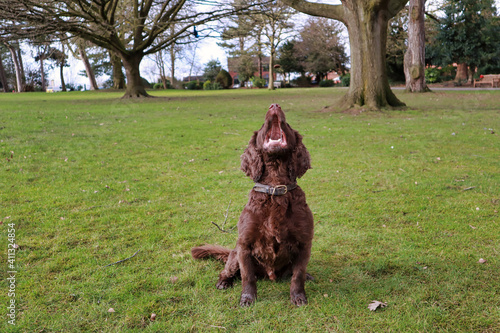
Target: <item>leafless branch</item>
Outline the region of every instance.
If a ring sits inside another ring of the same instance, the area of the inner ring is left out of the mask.
[[[139,250],[135,252],[132,256],[116,262],[109,264],[105,266],[103,266],[103,268],[114,265],[120,263],[121,263],[130,259],[136,256],[140,250]]]
[[[216,226],[219,230],[223,232],[228,233],[235,229],[236,225],[232,227],[229,229],[224,229],[226,223],[228,218],[229,210],[229,209],[231,205],[231,199],[224,215],[225,217],[224,221],[222,225],[222,227],[217,224],[216,223],[212,221],[211,223]]]

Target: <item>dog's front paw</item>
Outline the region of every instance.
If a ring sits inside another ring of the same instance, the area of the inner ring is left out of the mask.
[[[220,290],[222,290],[227,289],[233,286],[233,280],[231,279],[219,279],[219,280],[216,285],[216,288]]]
[[[306,296],[304,293],[299,293],[297,294],[292,294],[291,297],[291,303],[297,306],[302,306],[308,304]]]
[[[241,295],[240,304],[240,306],[244,307],[252,305],[255,301],[255,295],[245,293]]]

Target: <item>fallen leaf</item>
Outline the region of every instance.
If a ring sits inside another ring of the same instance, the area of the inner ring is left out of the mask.
[[[387,306],[387,303],[382,302],[374,300],[368,306],[368,307],[370,310],[371,311],[375,311],[379,308],[383,308]]]
[[[174,276],[170,278],[170,282],[172,283],[176,283],[177,282],[179,278],[176,276]]]
[[[156,319],[156,314],[154,313],[152,313],[150,317],[150,320],[153,321]]]
[[[109,308],[108,311],[109,313],[113,313],[116,311],[112,308]]]
[[[482,258],[480,258],[478,262],[479,263],[481,264],[486,263],[486,260]]]

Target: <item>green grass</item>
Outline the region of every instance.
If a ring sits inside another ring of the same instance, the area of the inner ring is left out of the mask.
[[[411,107],[405,110],[348,114],[324,111],[326,106],[335,106],[344,91],[329,89],[247,90],[201,92],[183,91],[154,92],[159,98],[136,101],[118,99],[121,93],[85,92],[46,94],[0,94],[0,230],[1,265],[0,300],[3,310],[0,331],[17,332],[449,332],[500,332],[499,216],[500,202],[500,91],[438,92],[422,95],[396,94]],[[234,246],[237,233],[221,233],[210,221],[222,224],[229,203],[227,227],[235,225],[253,183],[239,169],[239,159],[253,131],[259,129],[269,103],[281,103],[291,126],[300,131],[311,154],[313,167],[299,182],[315,215],[315,238],[308,270],[317,279],[305,285],[310,304],[297,309],[289,302],[289,282],[259,281],[257,304],[246,309],[238,306],[241,283],[226,292],[214,289],[222,264],[214,261],[192,261],[189,248],[206,243]],[[5,315],[8,298],[7,236],[9,223],[15,223],[17,248],[16,259],[16,326],[9,325]],[[371,312],[367,307],[373,299],[389,303],[387,308]],[[139,253],[130,260],[108,267],[103,266],[131,256],[139,249]],[[152,313],[158,314],[154,323],[148,319]]]

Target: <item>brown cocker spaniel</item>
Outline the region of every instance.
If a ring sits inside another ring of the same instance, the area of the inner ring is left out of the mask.
[[[226,262],[225,268],[220,274],[219,279],[216,285],[219,290],[231,287],[235,278],[241,274],[242,283],[241,306],[247,306],[255,302],[257,293],[256,282],[257,278],[267,278],[274,280],[291,275],[290,297],[292,303],[299,306],[307,303],[304,286],[306,278],[310,277],[305,271],[310,257],[313,234],[313,216],[306,202],[305,194],[295,181],[311,168],[310,156],[302,141],[302,136],[287,124],[284,113],[278,104],[272,104],[267,112],[263,126],[252,137],[247,148],[241,157],[241,168],[255,183],[238,223],[238,240],[234,250],[212,245],[208,245],[192,248],[192,255],[195,259],[213,257]]]

